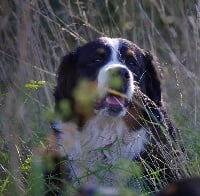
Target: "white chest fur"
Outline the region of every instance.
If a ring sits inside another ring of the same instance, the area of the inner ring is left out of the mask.
[[[109,178],[109,185],[114,183],[110,173],[108,174],[100,169],[98,168],[106,168],[106,165],[112,166],[116,165],[119,161],[124,160],[131,160],[135,159],[138,154],[145,150],[145,146],[148,142],[147,133],[146,129],[142,128],[138,130],[130,130],[125,124],[121,118],[113,118],[100,116],[96,116],[88,122],[83,131],[77,134],[76,134],[75,145],[69,149],[65,149],[69,157],[70,163],[70,168],[72,168],[72,175],[74,179],[78,179],[82,182],[87,183],[99,183],[97,177],[102,176],[105,178]],[[63,150],[66,146],[62,146],[61,142],[59,142]]]
[[[138,130],[129,130],[122,120],[121,118],[110,119],[109,117],[97,117],[92,119],[85,128],[81,135],[81,148],[83,158],[89,158],[89,160],[96,160],[94,159],[105,161],[109,163],[115,164],[117,160],[124,159],[134,159],[140,152],[144,150],[145,145],[147,141],[146,134],[146,130],[142,128]]]

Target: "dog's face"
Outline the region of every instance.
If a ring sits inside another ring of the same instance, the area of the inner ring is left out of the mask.
[[[56,105],[63,99],[69,99],[74,105],[74,92],[80,81],[85,80],[95,83],[95,89],[98,93],[98,96],[94,100],[94,109],[96,113],[108,116],[125,116],[129,109],[134,98],[136,89],[138,89],[152,100],[156,105],[160,106],[161,102],[161,97],[160,82],[157,73],[153,64],[153,58],[150,53],[140,48],[135,44],[127,40],[119,38],[113,38],[103,37],[88,43],[78,48],[64,57],[59,69],[58,76],[58,82],[55,93]]]

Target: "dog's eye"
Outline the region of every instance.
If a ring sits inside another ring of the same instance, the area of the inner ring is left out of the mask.
[[[97,63],[101,61],[103,59],[99,57],[100,58],[93,59],[92,61],[93,63]]]
[[[92,63],[99,63],[103,61],[104,57],[104,55],[100,55],[98,56],[93,59],[92,58]]]
[[[127,65],[133,66],[137,66],[137,62],[133,59],[127,59],[126,62]]]
[[[133,66],[135,65],[135,62],[131,61],[130,61],[126,64]]]

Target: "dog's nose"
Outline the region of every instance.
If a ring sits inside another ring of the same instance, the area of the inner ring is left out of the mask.
[[[116,68],[112,68],[108,70],[109,79],[108,80],[108,87],[121,92],[125,92],[127,89],[127,84],[130,78],[130,74],[128,70],[126,68],[122,67],[114,67]]]
[[[128,80],[130,79],[130,75],[129,71],[125,68],[120,68],[119,71],[119,75],[123,78],[121,79]]]
[[[129,71],[129,69],[123,65],[119,64],[112,64],[112,63],[107,65],[101,69],[98,75],[98,87],[100,96],[105,96],[105,93],[106,95],[108,89],[114,90],[124,94],[130,93],[130,98],[131,98],[134,87],[133,84],[133,76],[131,71]]]
[[[109,77],[112,79],[117,79],[125,81],[125,80],[129,80],[130,76],[130,74],[128,70],[126,68],[122,67],[116,67],[108,70],[109,73]]]

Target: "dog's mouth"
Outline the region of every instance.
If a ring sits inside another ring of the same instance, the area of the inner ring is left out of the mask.
[[[109,90],[103,98],[101,98],[97,99],[94,105],[94,109],[98,112],[99,111],[103,111],[101,112],[105,115],[112,116],[119,116],[121,113],[122,115],[126,112],[125,111],[129,104],[129,102],[126,96],[127,95],[121,94],[123,93],[116,92],[112,90]]]

